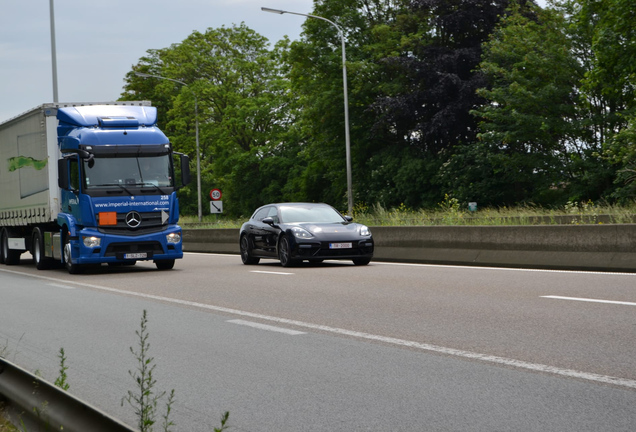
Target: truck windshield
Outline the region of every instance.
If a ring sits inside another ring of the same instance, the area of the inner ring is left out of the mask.
[[[146,157],[94,157],[91,162],[84,161],[85,184],[87,189],[96,188],[114,187],[123,188],[139,186],[174,187],[173,177],[172,179],[169,155]]]

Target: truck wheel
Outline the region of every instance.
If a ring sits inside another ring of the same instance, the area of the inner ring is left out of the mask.
[[[155,261],[155,264],[158,270],[171,270],[174,266],[175,262],[174,258],[169,260],[161,260]]]
[[[40,228],[35,228],[33,232],[32,245],[33,250],[32,253],[35,265],[38,270],[43,270],[51,268],[51,260],[45,256],[44,234]]]
[[[64,263],[67,270],[70,274],[77,274],[81,273],[82,269],[80,265],[72,263],[71,252],[71,247],[70,240],[67,235],[65,238],[63,253]]]
[[[20,259],[21,251],[9,249],[8,239],[10,235],[7,229],[3,229],[1,237],[3,242],[0,245],[0,254],[3,263],[7,265],[17,265],[20,263]]]

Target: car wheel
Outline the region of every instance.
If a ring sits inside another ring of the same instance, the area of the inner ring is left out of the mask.
[[[45,250],[44,243],[44,236],[42,230],[36,227],[33,232],[32,244],[33,252],[33,257],[35,265],[38,270],[43,270],[47,269],[51,267],[51,260],[46,257],[44,251]]]
[[[82,267],[78,264],[72,263],[71,245],[70,240],[68,234],[65,238],[63,253],[64,263],[67,270],[69,274],[78,274],[82,272]]]
[[[240,240],[240,251],[242,262],[246,265],[255,265],[259,263],[260,259],[251,256],[251,249],[247,235],[243,235]]]
[[[280,238],[278,249],[278,256],[282,266],[285,267],[290,267],[295,265],[295,261],[291,257],[291,250],[288,238],[285,235]]]
[[[369,264],[371,260],[371,258],[355,258],[352,260],[355,266],[361,266]]]
[[[158,270],[171,270],[174,266],[175,262],[174,258],[169,260],[161,260],[155,261],[155,264]]]

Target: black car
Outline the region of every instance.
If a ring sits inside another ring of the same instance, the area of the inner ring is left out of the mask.
[[[374,250],[374,242],[368,226],[352,222],[352,217],[343,215],[329,205],[320,203],[280,203],[266,205],[257,209],[248,222],[244,223],[240,230],[240,247],[241,257],[244,264],[258,264],[261,258],[279,259],[285,268],[306,260],[313,262],[321,262],[326,259],[351,259],[355,265],[366,265],[371,261]]]

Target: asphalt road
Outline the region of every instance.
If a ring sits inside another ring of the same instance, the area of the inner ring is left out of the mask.
[[[129,348],[138,349],[137,335],[143,309],[148,311],[151,354],[155,360],[158,391],[175,389],[176,400],[171,417],[178,431],[210,431],[219,426],[220,413],[228,410],[233,431],[633,431],[636,427],[636,275],[373,263],[362,268],[340,261],[283,270],[275,261],[244,267],[237,256],[187,254],[172,271],[160,272],[151,263],[115,269],[104,266],[81,275],[69,275],[63,270],[37,271],[26,259],[21,266],[0,266],[0,352],[5,346],[8,359],[53,381],[58,376],[60,347],[66,349],[70,392],[133,426],[136,422],[131,409],[120,401],[135,385],[128,372],[137,366]]]

